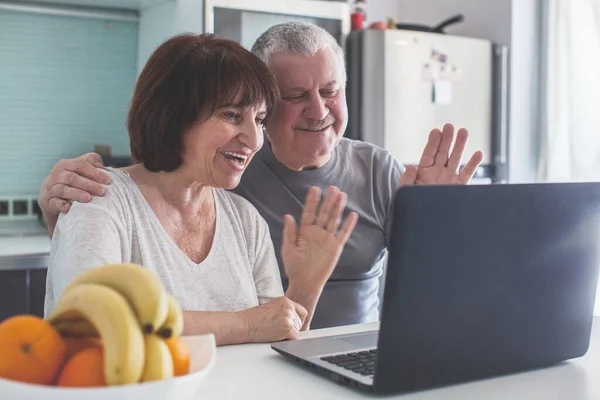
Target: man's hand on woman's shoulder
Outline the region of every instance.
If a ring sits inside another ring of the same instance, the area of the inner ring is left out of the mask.
[[[43,182],[38,198],[38,202],[50,234],[52,236],[60,212],[68,212],[72,201],[89,202],[93,196],[104,196],[104,187],[100,184],[110,184],[110,178],[96,168],[104,168],[101,156],[96,153],[88,153],[73,159],[62,159],[55,165]]]

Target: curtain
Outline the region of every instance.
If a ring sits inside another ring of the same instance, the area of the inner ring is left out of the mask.
[[[546,134],[542,141],[542,163],[540,167],[540,181],[577,181],[600,180],[600,0],[547,0],[547,28],[545,95],[545,117],[542,125],[546,127]]]
[[[545,73],[542,79],[542,144],[539,173],[539,181],[600,181],[600,0],[547,0],[545,14],[546,20],[544,25],[546,41],[545,46]],[[598,286],[594,315],[600,315],[600,285]]]

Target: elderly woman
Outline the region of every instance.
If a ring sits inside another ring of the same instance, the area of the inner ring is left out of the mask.
[[[283,340],[296,337],[299,330],[308,328],[318,298],[356,222],[357,216],[352,212],[338,231],[346,195],[331,187],[318,208],[321,193],[314,187],[308,194],[299,227],[291,216],[287,216],[283,233],[282,260],[291,283],[284,297],[277,261],[266,222],[249,202],[226,190],[237,186],[246,167],[263,143],[263,125],[278,97],[277,85],[267,66],[237,43],[209,35],[185,35],[175,36],[159,47],[150,58],[138,80],[127,121],[132,154],[137,163],[127,168],[106,170],[113,183],[105,187],[105,196],[93,198],[90,203],[74,203],[68,214],[61,214],[54,233],[47,281],[46,314],[50,311],[69,281],[86,269],[103,264],[129,262],[141,264],[158,275],[168,291],[176,297],[184,309],[185,334],[215,333],[219,344]]]

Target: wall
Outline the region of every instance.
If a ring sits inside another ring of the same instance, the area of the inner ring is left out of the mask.
[[[203,29],[204,13],[204,2],[200,0],[179,0],[179,1],[142,9],[140,15],[138,58],[137,69],[139,74],[143,68],[147,60],[154,50],[163,42],[172,36],[179,33],[190,32],[201,33]]]
[[[447,33],[486,39],[509,46],[510,64],[510,87],[509,128],[510,132],[509,155],[509,173],[511,182],[526,182],[535,180],[538,157],[539,141],[538,124],[539,106],[538,85],[540,25],[540,0],[502,0],[492,1],[470,0],[388,0],[386,1],[368,2],[367,15],[370,21],[392,17],[399,22],[414,22],[435,25],[447,18],[460,13],[465,16],[465,21],[447,29]]]
[[[369,2],[367,10],[369,20],[384,19],[388,17],[393,17],[399,22],[405,22],[422,23],[428,25],[436,25],[440,22],[457,14],[465,15],[465,21],[447,29],[448,33],[476,37],[491,40],[506,45],[510,44],[511,32],[512,0],[506,0],[489,1],[471,0],[384,0],[376,2]]]
[[[129,145],[125,125],[127,109],[135,81],[138,22],[113,21],[0,10],[0,126],[0,195],[36,195],[44,178],[59,158],[70,158],[92,151],[94,144],[111,145],[114,154],[129,154]]]

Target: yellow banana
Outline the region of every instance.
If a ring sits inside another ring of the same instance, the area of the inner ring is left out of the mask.
[[[168,294],[169,304],[167,317],[163,325],[159,328],[158,333],[161,337],[167,339],[173,336],[180,336],[182,333],[184,325],[184,321],[181,307],[178,301],[170,294]]]
[[[99,284],[79,284],[63,294],[47,319],[51,323],[56,326],[68,321],[79,321],[84,318],[93,325],[101,337],[104,350],[104,372],[107,385],[121,385],[139,382],[143,372],[145,352],[143,335],[131,308],[124,297],[113,289]]]
[[[138,318],[144,333],[151,333],[156,331],[165,321],[169,309],[167,293],[158,277],[151,271],[139,265],[133,264],[110,264],[90,269],[82,273],[69,283],[65,292],[80,284],[91,283],[101,284],[110,287],[122,294],[130,304]]]
[[[174,369],[172,357],[168,347],[162,339],[156,335],[148,334],[150,335],[145,335],[145,365],[141,380],[143,382],[153,381],[166,379],[174,376]]]

